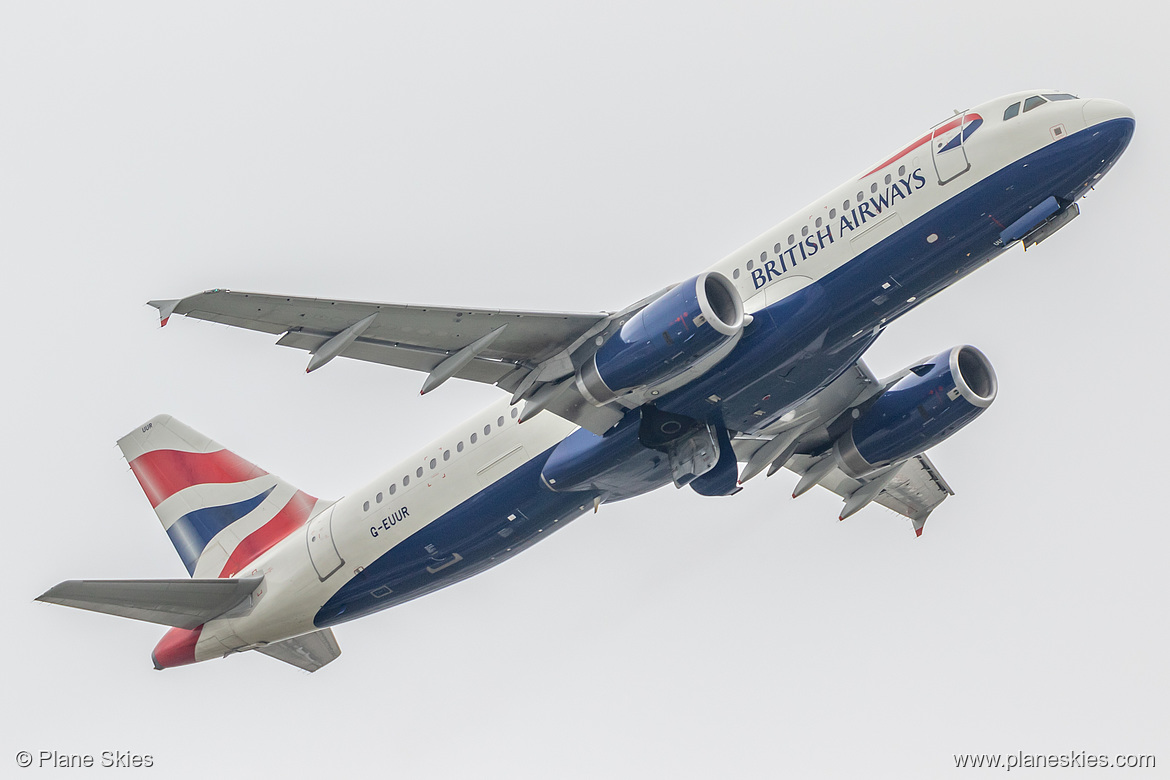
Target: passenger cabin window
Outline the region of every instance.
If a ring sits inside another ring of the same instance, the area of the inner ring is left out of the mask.
[[[410,481],[410,476],[406,474],[403,478],[402,483],[405,487],[409,485]]]
[[[363,511],[364,511],[368,512],[370,508],[370,503],[369,501],[365,501],[363,505]]]
[[[383,493],[379,491],[376,495],[375,499],[376,503],[381,503],[383,499]]]
[[[396,491],[397,487],[397,486],[396,482],[395,484],[391,484],[388,490],[390,495],[394,495]]]
[[[1036,96],[1032,96],[1024,101],[1023,111],[1027,112],[1047,102],[1044,97]]]
[[[1016,102],[1006,109],[1003,116],[1004,122],[1018,115],[1020,107],[1020,103]]]

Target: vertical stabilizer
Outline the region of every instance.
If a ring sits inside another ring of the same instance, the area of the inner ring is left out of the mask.
[[[119,440],[118,444],[190,575],[198,578],[233,577],[264,552],[306,523],[318,500],[247,461],[168,415],[159,415]]]

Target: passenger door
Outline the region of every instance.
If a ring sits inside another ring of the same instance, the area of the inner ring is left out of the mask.
[[[933,160],[939,184],[945,184],[955,179],[970,169],[970,164],[966,155],[964,133],[967,115],[960,115],[947,120],[935,127],[932,133],[931,147]]]
[[[307,528],[307,545],[312,564],[320,580],[324,581],[341,567],[344,563],[334,543],[331,525],[334,510],[332,506],[311,520]]]

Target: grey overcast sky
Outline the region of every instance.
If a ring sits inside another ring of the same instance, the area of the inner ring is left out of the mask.
[[[3,476],[4,721],[0,774],[14,777],[17,750],[152,754],[156,776],[409,777],[946,777],[955,753],[1144,753],[1170,767],[1167,584],[1165,291],[1166,39],[1151,2],[983,3],[385,3],[6,3],[0,11],[0,251],[4,272]],[[161,332],[145,301],[215,287],[370,300],[582,311],[613,309],[697,272],[957,109],[1031,86],[1122,100],[1137,112],[1138,132],[1124,159],[1085,202],[1078,221],[1034,251],[1014,250],[892,326],[868,357],[879,375],[958,343],[978,345],[997,367],[1001,395],[988,414],[930,454],[956,491],[916,541],[908,522],[878,507],[837,523],[838,499],[820,490],[793,501],[787,471],[725,500],[670,489],[602,509],[504,566],[442,592],[337,629],[342,659],[313,676],[254,653],[158,674],[148,661],[160,627],[32,602],[60,579],[178,577],[184,570],[113,442],[154,414],[168,412],[318,497],[340,497],[499,396],[498,389],[452,383],[421,399],[418,374],[342,360],[306,377],[304,353],[278,348],[265,336],[179,319]]]

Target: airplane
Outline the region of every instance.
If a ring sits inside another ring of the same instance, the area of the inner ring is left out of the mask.
[[[1000,97],[949,117],[697,275],[616,311],[590,314],[351,302],[214,289],[179,299],[151,301],[164,325],[175,314],[280,336],[276,344],[308,351],[310,373],[340,356],[425,372],[422,394],[454,378],[496,385],[510,395],[335,502],[318,500],[166,415],[154,417],[117,442],[191,577],[183,579],[61,582],[38,600],[170,626],[151,656],[157,670],[253,650],[313,672],[341,654],[332,627],[424,595],[502,563],[599,505],[638,496],[669,484],[711,497],[733,496],[756,476],[786,468],[799,475],[794,498],[819,485],[842,497],[841,520],[876,502],[907,518],[919,536],[930,513],[953,492],[925,452],[982,414],[997,396],[997,377],[986,355],[971,345],[954,346],[880,379],[864,364],[863,354],[891,322],[1010,248],[1036,246],[1079,216],[1078,202],[1111,169],[1133,137],[1135,115],[1120,102],[1034,89]]]

